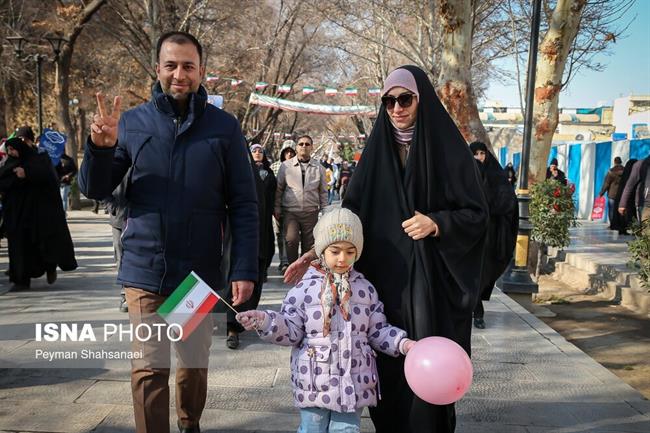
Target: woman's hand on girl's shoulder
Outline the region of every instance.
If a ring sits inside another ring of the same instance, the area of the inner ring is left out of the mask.
[[[285,272],[284,277],[284,281],[285,283],[294,285],[298,283],[302,278],[307,271],[312,260],[316,258],[313,250],[310,250],[290,265]]]

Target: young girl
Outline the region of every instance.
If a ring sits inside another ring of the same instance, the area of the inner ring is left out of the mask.
[[[286,296],[280,312],[253,310],[237,314],[237,319],[247,330],[256,329],[262,339],[281,345],[293,346],[291,358],[292,382],[295,405],[300,408],[301,423],[298,433],[344,432],[359,432],[360,418],[363,407],[376,405],[381,396],[375,364],[375,349],[394,357],[407,353],[414,341],[407,339],[404,331],[387,323],[382,304],[375,289],[363,276],[351,267],[363,250],[363,231],[359,218],[348,209],[336,209],[323,215],[314,228],[315,251],[321,260],[313,263],[303,278]]]

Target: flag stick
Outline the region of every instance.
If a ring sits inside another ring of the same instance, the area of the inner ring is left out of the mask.
[[[237,314],[238,313],[239,313],[238,311],[221,297],[219,297],[221,301],[233,311]]]

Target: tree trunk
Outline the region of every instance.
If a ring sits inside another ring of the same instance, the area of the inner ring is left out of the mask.
[[[538,59],[535,84],[535,92],[533,114],[533,131],[531,143],[529,184],[545,180],[546,164],[553,137],[558,123],[559,113],[558,107],[559,95],[562,85],[562,79],[569,52],[578,32],[582,13],[588,0],[559,0],[552,14],[549,28],[538,50]]]
[[[9,132],[7,127],[6,118],[6,110],[7,102],[5,98],[4,94],[0,94],[0,135],[5,136],[5,134]]]
[[[66,148],[65,151],[68,156],[76,157],[79,148],[77,141],[77,132],[71,120],[69,109],[69,81],[70,67],[73,51],[70,45],[66,44],[63,48],[57,62],[54,91],[57,103],[57,122],[60,128],[63,128],[67,136]]]
[[[71,156],[76,156],[79,148],[77,142],[76,132],[71,121],[69,109],[69,80],[70,70],[75,43],[85,25],[98,10],[105,4],[106,0],[94,0],[86,6],[71,30],[64,35],[65,42],[62,46],[61,51],[56,63],[56,69],[55,86],[54,90],[57,103],[57,118],[59,125],[63,126],[68,137],[66,145],[66,153]]]
[[[486,131],[479,117],[476,97],[474,93],[471,78],[472,51],[472,0],[441,0],[436,10],[442,29],[442,59],[438,85],[436,90],[442,102],[455,122],[466,141],[471,142],[477,140],[484,142],[492,150],[491,144]]]

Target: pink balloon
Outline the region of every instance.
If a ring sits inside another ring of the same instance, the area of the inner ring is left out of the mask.
[[[404,369],[407,382],[415,394],[423,400],[436,405],[445,405],[458,401],[470,388],[472,381],[473,369],[471,361],[463,348],[453,341],[443,337],[427,337],[416,342],[408,352],[405,361]]]

